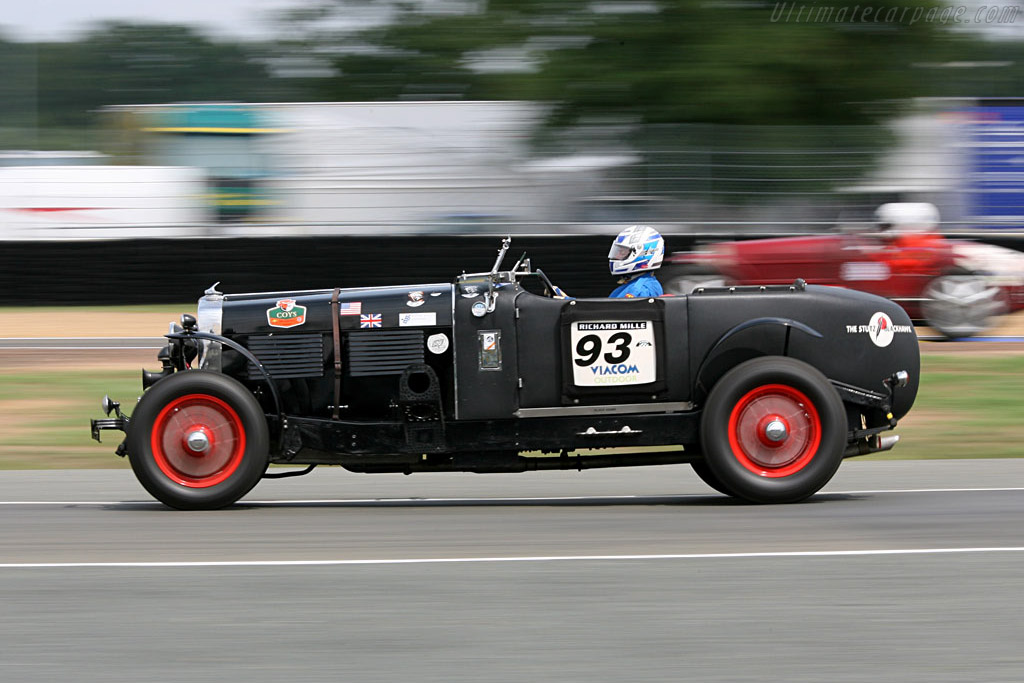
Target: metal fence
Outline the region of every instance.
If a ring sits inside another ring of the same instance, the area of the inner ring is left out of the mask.
[[[642,199],[648,210],[647,220],[664,223],[669,231],[691,232],[770,233],[781,234],[867,226],[879,204],[891,201],[929,201],[940,207],[944,225],[952,229],[963,227],[971,189],[963,126],[952,126],[936,117],[920,116],[901,119],[886,127],[754,126],[701,125],[645,126],[627,136],[640,161],[610,174],[608,187],[628,188],[627,194]]]
[[[0,168],[0,210],[8,213],[0,238],[107,237],[282,236],[400,233],[467,234],[494,233],[609,233],[636,222],[652,223],[668,234],[735,233],[788,234],[867,224],[875,207],[886,201],[931,201],[940,207],[946,226],[963,227],[970,188],[960,129],[943,124],[940,118],[924,116],[889,127],[820,127],[696,125],[648,126],[591,126],[538,139],[529,126],[537,122],[520,112],[501,127],[488,129],[488,117],[478,117],[472,134],[443,119],[399,130],[395,124],[361,120],[356,129],[341,130],[329,116],[302,124],[304,112],[291,104],[287,119],[269,133],[215,137],[134,130],[119,137],[110,131],[90,138],[108,158],[103,162],[160,168],[192,164],[204,174],[201,188],[181,183],[160,188],[158,171],[148,171],[145,189],[121,187],[124,206],[118,206],[118,189],[88,185],[98,172],[85,169],[49,183],[35,170],[36,189],[15,197],[4,179],[15,177],[18,163],[14,132],[0,130]],[[103,206],[89,206],[90,197],[102,197]]]

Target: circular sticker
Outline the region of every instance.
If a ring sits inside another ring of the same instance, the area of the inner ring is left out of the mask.
[[[428,350],[435,354],[441,354],[448,350],[449,346],[449,339],[444,333],[437,333],[439,334],[430,335],[427,340],[427,346]]]
[[[891,343],[894,337],[894,332],[892,320],[884,312],[876,312],[870,320],[868,333],[871,340],[877,347],[886,347]]]

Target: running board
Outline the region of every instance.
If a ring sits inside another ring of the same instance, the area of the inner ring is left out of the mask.
[[[520,408],[514,412],[515,417],[524,418],[571,416],[590,415],[615,415],[649,413],[666,413],[691,411],[694,407],[693,403],[685,401],[677,402],[641,403],[607,405],[594,405],[564,406],[529,408]]]

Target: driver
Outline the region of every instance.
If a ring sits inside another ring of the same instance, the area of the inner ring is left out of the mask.
[[[620,232],[614,241],[608,255],[610,272],[614,275],[622,275],[618,282],[619,286],[610,294],[610,298],[634,298],[655,297],[663,295],[663,289],[653,272],[661,266],[665,250],[664,239],[653,227],[641,225],[634,225]]]

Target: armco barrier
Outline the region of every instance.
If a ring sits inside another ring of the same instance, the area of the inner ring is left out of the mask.
[[[458,273],[486,271],[491,267],[501,243],[500,235],[477,236],[353,237],[144,240],[80,242],[0,242],[0,287],[5,305],[78,305],[178,303],[197,299],[207,287],[218,281],[222,292],[242,292],[372,286],[452,281]],[[574,296],[605,296],[616,285],[606,266],[611,235],[514,238],[505,265],[510,266],[524,251],[559,287]],[[686,248],[685,238],[669,245],[671,249]]]
[[[491,268],[502,238],[494,234],[476,236],[441,236],[256,238],[71,242],[0,242],[0,288],[4,305],[83,305],[180,303],[196,299],[216,281],[224,293],[394,285],[451,281],[461,272],[481,272]],[[515,236],[505,264],[509,266],[524,252],[561,288],[572,296],[606,296],[616,284],[607,270],[607,254],[612,235],[573,235],[553,237]],[[667,236],[667,252],[686,250],[701,242],[758,236],[719,235]],[[1024,251],[1024,240],[1016,234],[987,233],[952,235]]]

